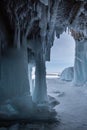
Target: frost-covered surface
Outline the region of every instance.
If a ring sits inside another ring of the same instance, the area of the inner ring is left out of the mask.
[[[32,120],[55,120],[56,112],[53,108],[58,104],[60,104],[54,99],[56,98],[49,97],[48,100],[49,98],[49,103],[37,104],[32,102],[32,100],[31,96],[26,94],[27,95],[25,95],[21,97],[17,97],[11,100],[7,100],[6,102],[1,105],[0,106],[0,120],[3,120],[1,119],[5,120],[9,119],[11,120],[15,119],[14,120],[20,119],[19,120],[23,119],[27,119],[31,121]]]
[[[74,77],[74,72],[73,67],[69,67],[65,69],[64,69],[60,76],[61,80],[70,81],[72,81]]]
[[[55,125],[50,126],[48,130],[77,130],[86,130],[87,128],[87,104],[86,102],[87,98],[87,94],[86,92],[87,88],[86,88],[87,86],[83,86],[82,88],[82,86],[78,87],[77,86],[73,86],[71,82],[62,81],[59,79],[48,79],[47,81],[48,89],[48,93],[52,96],[56,98],[60,103],[59,105],[55,107],[55,108],[58,113],[58,119],[60,119],[60,124],[55,126]]]
[[[61,80],[57,78],[55,79],[47,79],[48,91],[49,97],[51,100],[49,101],[54,101],[53,105],[56,104],[55,108],[57,112],[57,117],[59,121],[60,122],[49,123],[49,121],[45,122],[44,121],[40,122],[40,121],[28,123],[27,124],[21,123],[17,123],[8,127],[11,130],[21,130],[21,129],[25,130],[29,129],[28,130],[32,129],[39,130],[87,130],[87,102],[87,88],[86,88],[87,86],[79,87],[73,86],[71,82],[61,81]],[[6,128],[2,128],[1,130],[2,130]],[[57,99],[55,101],[54,98]],[[53,98],[51,97],[55,97]],[[59,103],[60,101],[60,105]],[[41,105],[40,107],[42,107]],[[39,113],[40,115],[40,112]],[[7,127],[6,129],[7,130]]]

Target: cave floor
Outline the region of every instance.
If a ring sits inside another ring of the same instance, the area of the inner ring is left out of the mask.
[[[54,79],[47,79],[48,93],[51,97],[53,97],[58,101],[61,103],[57,105],[53,108],[56,110],[57,114],[57,118],[58,122],[51,123],[45,122],[37,122],[25,123],[27,124],[20,123],[20,124],[16,122],[16,123],[9,127],[0,128],[0,130],[87,130],[87,87],[85,86],[87,85],[78,87],[79,86],[73,86],[71,82],[61,81],[61,80],[57,78],[52,78]],[[54,103],[56,103],[55,101]]]
[[[60,104],[55,107],[56,110],[58,114],[57,117],[60,121],[60,124],[59,125],[55,125],[51,126],[49,130],[87,130],[87,85],[83,86],[77,87],[79,86],[73,86],[71,82],[61,81],[62,80],[55,78],[57,79],[47,79],[48,89],[48,91],[49,95],[50,95],[56,98],[60,103]]]

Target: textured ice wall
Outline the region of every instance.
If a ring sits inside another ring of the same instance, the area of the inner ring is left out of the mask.
[[[75,57],[74,72],[74,80],[73,80],[76,85],[83,85],[87,80],[87,39],[85,39],[81,41],[76,41]]]
[[[35,85],[33,97],[33,101],[37,103],[41,103],[45,102],[46,104],[47,96],[47,90],[45,72],[46,72],[45,65],[46,60],[50,60],[50,50],[53,44],[55,33],[59,39],[60,34],[62,34],[64,30],[65,32],[68,26],[71,31],[72,29],[78,32],[83,33],[84,37],[83,40],[87,34],[86,32],[87,28],[87,2],[83,2],[77,1],[79,2],[68,0],[38,0],[40,1],[32,0],[24,0],[26,1],[20,0],[21,1],[15,0],[3,0],[1,1],[0,2],[0,13],[1,11],[2,19],[6,22],[3,22],[4,26],[5,27],[6,27],[5,31],[7,31],[7,33],[2,31],[2,26],[0,26],[0,51],[1,71],[0,90],[1,101],[8,99],[6,98],[11,98],[15,96],[19,95],[21,99],[24,99],[20,96],[24,96],[26,92],[30,95],[29,85],[30,83],[28,80],[28,64],[30,58],[33,54],[35,56],[34,57],[31,62],[35,61],[36,72],[35,77]],[[86,45],[83,41],[83,47],[79,47],[78,42],[77,44],[76,55],[74,72],[75,76],[74,81],[78,83],[81,83],[86,81],[87,80],[86,75]],[[27,52],[29,54],[30,50],[32,52],[31,56],[27,56]],[[5,45],[7,46],[7,50],[5,50]],[[77,35],[73,38],[77,37],[78,40],[78,35]],[[30,81],[31,79],[31,74],[30,76]],[[22,103],[21,107],[22,105],[23,107],[23,101]],[[80,51],[77,50],[80,49]],[[26,51],[25,49],[26,46]],[[84,61],[84,66],[83,64]],[[31,101],[32,103],[32,98]]]
[[[1,98],[0,99],[1,102],[5,101],[5,100],[13,98],[17,96],[21,96],[25,94],[25,93],[29,93],[30,94],[29,88],[28,75],[28,69],[27,71],[28,62],[27,58],[26,49],[22,48],[20,50],[12,49],[7,50],[10,52],[8,54],[8,52],[3,56],[1,64],[1,75],[0,90],[1,90],[0,93]]]

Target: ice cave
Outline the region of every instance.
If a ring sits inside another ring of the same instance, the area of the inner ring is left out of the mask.
[[[87,130],[87,106],[86,102],[87,96],[87,89],[86,91],[87,83],[87,29],[87,0],[24,0],[1,0],[0,3],[0,130],[62,130]],[[62,81],[61,78],[53,80],[47,80],[46,75],[46,62],[50,62],[51,50],[52,46],[54,45],[55,35],[58,40],[61,36],[67,30],[67,28],[75,42],[75,58],[73,68],[69,68],[63,72],[61,77],[67,77],[72,82],[68,82],[67,80]],[[35,80],[33,80],[32,76],[33,68],[35,68]]]

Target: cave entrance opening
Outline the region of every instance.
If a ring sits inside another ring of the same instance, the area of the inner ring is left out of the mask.
[[[51,50],[51,55],[50,62],[48,62],[46,63],[47,73],[48,77],[50,77],[50,75],[54,77],[56,77],[56,75],[60,75],[63,70],[68,67],[74,66],[75,52],[75,41],[71,35],[71,34],[68,30],[67,28],[67,31],[62,34],[59,39],[58,39],[55,34],[55,37],[54,44]]]
[[[68,30],[62,34],[59,39],[58,39],[55,34],[55,37],[54,44],[52,48],[51,49],[51,55],[50,62],[46,62],[46,78],[57,78],[65,68],[69,67],[74,66],[75,48],[75,42],[73,38]],[[34,92],[35,84],[35,71],[36,67],[35,66],[31,66],[33,67],[30,67],[29,72],[31,72],[29,76],[30,82],[29,81],[30,85],[30,92],[32,96],[34,95],[33,92]],[[33,70],[30,70],[31,69]]]
[[[75,41],[71,35],[71,34],[72,33],[68,32],[68,28],[67,31],[62,34],[59,39],[58,39],[55,34],[55,37],[54,44],[52,48],[51,49],[51,55],[50,62],[46,62],[46,77],[49,78],[57,78],[59,75],[60,77],[60,75],[65,68],[72,67],[74,66],[75,56]],[[31,95],[34,94],[32,93],[35,85],[35,66],[32,67],[32,71],[31,76],[32,78],[33,79],[29,80],[33,82],[30,82],[30,86],[33,86],[31,87],[30,88]]]

